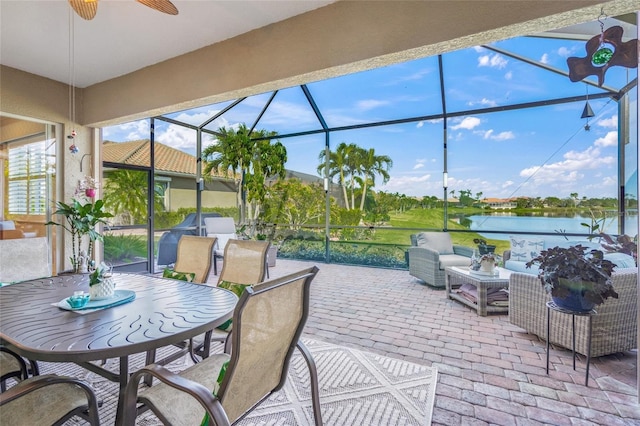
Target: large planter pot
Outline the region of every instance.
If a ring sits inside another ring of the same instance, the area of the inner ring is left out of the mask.
[[[565,288],[566,293],[563,297],[555,296],[551,296],[554,303],[561,308],[576,312],[589,312],[595,307],[595,303],[585,299],[584,294],[586,288],[590,288],[594,285],[589,282],[581,283],[573,282],[560,278],[559,281],[561,286]]]
[[[495,252],[496,246],[494,245],[478,245],[478,249],[481,256],[482,255]]]

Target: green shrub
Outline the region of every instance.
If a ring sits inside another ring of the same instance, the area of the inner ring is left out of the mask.
[[[146,238],[138,235],[104,235],[104,255],[105,261],[114,265],[124,263],[128,263],[140,258],[147,258],[147,245]]]
[[[388,245],[375,245],[364,243],[344,243],[332,242],[330,245],[330,263],[334,263],[383,267],[401,269],[406,269],[407,265],[403,250],[398,250],[398,246]],[[317,261],[325,262],[325,247],[323,241],[312,241],[304,239],[297,239],[291,238],[285,240],[278,250],[278,257],[291,259]]]

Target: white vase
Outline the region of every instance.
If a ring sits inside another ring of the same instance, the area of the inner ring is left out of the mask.
[[[482,260],[481,263],[481,270],[488,273],[493,273],[495,268],[495,261],[491,260]]]
[[[101,283],[90,286],[89,290],[90,296],[90,301],[107,299],[113,297],[115,290],[115,282],[112,277],[105,277]]]

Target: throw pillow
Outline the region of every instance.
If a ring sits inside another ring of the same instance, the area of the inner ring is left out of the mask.
[[[538,256],[540,252],[544,247],[544,240],[538,239],[530,239],[518,236],[510,236],[510,240],[511,260],[527,262]]]
[[[163,272],[163,276],[164,278],[168,278],[185,281],[189,282],[193,282],[195,278],[196,273],[186,272],[180,272],[176,271],[171,268],[165,268]]]
[[[246,288],[252,286],[249,284],[240,284],[222,280],[218,285],[218,287],[226,289],[231,291],[239,297],[241,296]],[[218,329],[229,332],[232,328],[232,319],[230,319],[221,325],[217,327]]]
[[[217,393],[219,390],[222,382],[225,376],[229,362],[230,361],[225,361],[221,367],[215,384],[212,391],[213,396],[216,398],[218,397]],[[209,414],[206,411],[200,426],[211,426],[210,418]]]
[[[423,232],[418,234],[416,238],[417,242],[417,246],[421,247],[425,247],[436,251],[440,254],[454,254],[452,241],[449,233],[443,232]]]

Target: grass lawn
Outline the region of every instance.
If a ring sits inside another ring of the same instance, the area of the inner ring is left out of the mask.
[[[412,230],[401,230],[393,228],[416,228],[427,231],[431,230],[434,231],[442,230],[444,223],[444,213],[442,209],[413,209],[406,212],[391,214],[389,224],[392,225],[388,228],[377,229],[374,238],[374,242],[379,243],[405,245],[410,245],[410,235],[420,231]],[[476,238],[483,238],[475,232],[451,232],[452,239],[455,244],[471,247],[475,247],[477,245],[472,241]],[[500,254],[505,250],[509,249],[509,241],[486,239],[487,244],[496,245],[496,253]],[[454,221],[449,220],[446,227],[451,230],[459,229],[464,230],[468,229]]]

